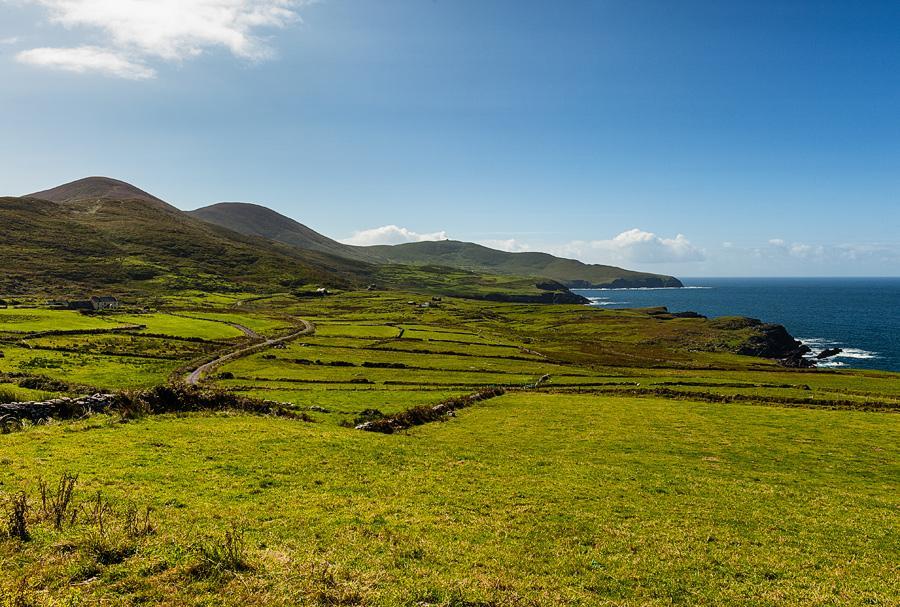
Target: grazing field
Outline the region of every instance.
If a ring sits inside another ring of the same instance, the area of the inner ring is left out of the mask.
[[[282,402],[296,419],[231,412],[149,415],[127,410],[75,420],[54,420],[0,436],[0,605],[352,605],[464,606],[533,605],[895,605],[900,599],[896,562],[900,561],[900,377],[889,373],[786,369],[773,361],[734,354],[751,330],[736,323],[661,316],[649,311],[599,311],[580,306],[491,303],[383,292],[349,292],[323,298],[196,293],[172,299],[148,314],[131,308],[98,316],[12,307],[0,318],[0,403],[155,386],[182,379],[199,365],[256,344],[240,356],[222,360],[200,378],[208,392]],[[389,435],[353,429],[363,423],[413,411],[498,386],[508,391],[433,422]],[[314,322],[315,331],[282,344],[262,341],[298,331],[302,319]]]
[[[145,537],[116,539],[128,549],[110,563],[98,563],[90,522],[36,532],[28,545],[4,544],[0,577],[10,592],[20,579],[27,579],[30,596],[83,597],[87,605],[103,599],[128,603],[219,604],[528,605],[672,605],[895,604],[900,592],[895,569],[898,557],[898,417],[860,412],[795,410],[629,398],[515,394],[467,410],[450,422],[417,428],[406,435],[373,435],[327,425],[243,416],[159,417],[124,425],[103,418],[5,436],[2,482],[7,491],[36,486],[38,476],[54,479],[66,471],[79,473],[79,496],[89,501],[99,489],[114,504],[152,505],[155,533]],[[243,531],[245,570],[211,575],[203,570],[204,541],[220,541],[234,523]]]
[[[120,318],[113,320],[106,316],[84,315],[76,311],[32,308],[0,308],[0,334],[7,333],[33,333],[64,330],[71,331],[79,330],[110,329],[126,325],[129,321],[124,321]]]

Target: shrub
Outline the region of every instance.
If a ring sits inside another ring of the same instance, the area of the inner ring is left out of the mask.
[[[228,392],[179,384],[171,386],[158,386],[147,390],[126,392],[120,395],[116,407],[123,417],[128,418],[151,414],[163,414],[168,413],[230,410],[267,415],[272,415],[307,421],[312,421],[305,413],[295,410],[284,404],[241,396]]]
[[[31,538],[28,530],[27,519],[29,508],[26,493],[23,491],[13,496],[9,501],[6,514],[6,530],[9,537],[17,539],[21,541],[27,541]]]
[[[18,383],[19,387],[36,390],[40,390],[52,392],[65,392],[69,391],[70,387],[67,383],[49,378],[38,376],[22,378]]]
[[[51,491],[47,484],[40,478],[39,487],[41,499],[42,512],[45,519],[52,521],[55,529],[60,530],[65,522],[74,523],[78,510],[74,508],[73,497],[78,477],[65,472],[61,477],[55,492]]]
[[[151,517],[152,509],[148,506],[142,511],[132,505],[125,509],[124,518],[124,523],[125,533],[130,537],[134,538],[147,536],[155,533],[155,528],[151,521]]]

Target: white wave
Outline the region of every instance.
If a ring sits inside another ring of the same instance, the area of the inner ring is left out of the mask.
[[[835,356],[835,358],[864,359],[873,359],[880,358],[878,353],[855,348],[846,348],[843,352]]]
[[[822,368],[834,368],[843,367],[847,366],[847,363],[831,360],[826,360],[824,361],[817,361],[815,366]]]
[[[844,347],[842,342],[821,338],[796,338],[803,344],[810,348],[810,353],[804,357],[815,362],[818,367],[836,367],[847,366],[848,363],[839,361],[838,359],[863,360],[868,360],[880,358],[879,353],[865,350],[858,348]],[[841,348],[842,352],[822,360],[817,359],[817,356],[824,351],[833,348]]]
[[[630,303],[628,302],[604,301],[592,301],[587,305],[596,306],[601,306],[622,305],[627,305]]]

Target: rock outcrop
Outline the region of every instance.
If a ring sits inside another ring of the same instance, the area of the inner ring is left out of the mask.
[[[743,318],[741,319],[721,319],[734,323],[741,323],[743,328],[754,328],[753,333],[738,350],[738,354],[746,355],[779,360],[782,365],[793,368],[799,368],[814,367],[813,363],[804,356],[811,352],[810,348],[792,336],[783,325],[764,323],[757,319]]]

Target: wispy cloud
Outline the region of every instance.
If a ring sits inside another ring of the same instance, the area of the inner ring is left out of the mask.
[[[15,36],[11,37],[0,38],[0,46],[10,46],[15,45],[19,42],[19,38]]]
[[[155,77],[155,71],[147,66],[130,61],[124,57],[98,47],[85,46],[76,48],[35,48],[18,53],[17,58],[22,63],[43,67],[54,68],[77,73],[94,72],[130,79],[139,80]]]
[[[399,244],[411,242],[434,241],[447,240],[449,235],[444,231],[428,233],[418,233],[407,228],[394,225],[387,225],[379,227],[355,232],[352,237],[340,241],[346,244],[362,246],[393,244]]]
[[[786,259],[790,258],[805,261],[826,263],[876,261],[884,263],[895,263],[900,262],[900,246],[893,244],[872,243],[854,244],[812,244],[801,242],[789,242],[780,238],[773,238],[768,241],[768,246],[750,249],[755,256],[773,260]]]
[[[103,43],[69,48],[42,48],[23,51],[16,57],[24,63],[81,72],[97,72],[126,78],[143,79],[154,76],[155,72],[146,62],[156,60],[179,63],[213,48],[224,48],[237,58],[256,62],[271,57],[274,52],[258,31],[267,28],[283,28],[300,18],[296,10],[308,0],[16,0],[46,7],[49,21],[73,30],[85,29],[92,32],[92,41],[99,37]],[[9,3],[13,0],[0,0]]]
[[[675,263],[703,261],[707,255],[703,249],[694,245],[683,235],[679,234],[672,238],[661,237],[654,233],[635,228],[621,233],[611,239],[586,241],[575,241],[559,246],[551,248],[551,252],[558,255],[577,258],[592,263]]]

